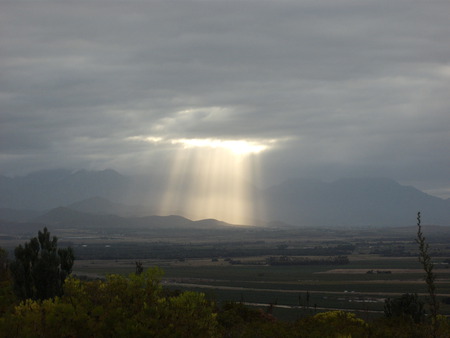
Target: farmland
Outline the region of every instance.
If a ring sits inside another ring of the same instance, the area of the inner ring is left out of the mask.
[[[426,300],[426,287],[423,279],[424,273],[418,261],[414,227],[397,229],[356,229],[351,230],[321,229],[233,229],[226,231],[206,232],[189,235],[183,232],[151,233],[113,233],[64,229],[54,229],[62,244],[71,244],[77,257],[73,271],[78,277],[101,278],[110,273],[127,274],[135,272],[135,264],[138,260],[146,268],[159,265],[164,271],[163,286],[175,290],[191,290],[204,292],[207,296],[219,302],[232,300],[264,308],[272,307],[274,315],[287,319],[294,319],[304,315],[331,309],[344,309],[354,311],[366,318],[382,315],[384,299],[396,297],[404,293],[417,293]],[[436,284],[441,314],[450,315],[450,272],[448,261],[450,254],[449,240],[450,232],[448,228],[430,227],[425,229],[437,276]],[[11,248],[19,239],[7,238],[0,245]],[[335,263],[335,257],[346,257],[347,261]]]
[[[59,238],[60,245],[74,247],[76,259],[73,273],[82,278],[102,278],[110,273],[127,274],[135,271],[136,262],[141,262],[144,268],[159,266],[164,270],[163,285],[173,290],[189,290],[200,291],[218,302],[237,301],[267,309],[270,305],[275,315],[288,319],[294,319],[303,315],[331,309],[345,309],[355,311],[363,317],[381,316],[385,299],[407,293],[417,293],[426,300],[426,286],[423,279],[424,273],[418,259],[418,246],[415,239],[417,229],[412,226],[403,228],[366,228],[356,229],[279,227],[275,228],[231,227],[216,229],[166,229],[124,228],[97,229],[89,228],[49,227],[50,232]],[[442,314],[450,315],[450,270],[449,266],[450,250],[450,231],[448,227],[424,226],[424,232],[430,245],[430,251],[435,267],[437,292]],[[5,235],[0,238],[0,246],[8,250],[13,257],[14,247],[35,236],[40,227],[6,228],[2,231]]]

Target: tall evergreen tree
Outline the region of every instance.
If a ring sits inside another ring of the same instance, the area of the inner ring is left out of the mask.
[[[7,278],[8,271],[8,266],[7,253],[4,249],[0,247],[0,282]]]
[[[74,260],[74,256],[72,248],[62,249],[57,249],[57,237],[53,236],[50,240],[50,233],[45,227],[42,232],[38,231],[38,236],[25,243],[24,246],[20,245],[15,249],[15,260],[11,263],[10,267],[14,283],[14,290],[17,296],[21,299],[47,299],[62,295],[63,291],[63,285],[66,278],[72,271]]]

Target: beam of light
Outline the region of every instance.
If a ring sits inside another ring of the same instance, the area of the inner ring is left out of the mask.
[[[173,214],[179,214],[192,219],[199,219],[212,218],[234,224],[246,225],[253,224],[257,207],[253,194],[252,187],[257,174],[256,161],[258,154],[267,149],[266,145],[248,141],[237,140],[191,139],[178,139],[171,142],[176,145],[181,145],[177,151],[171,167],[167,189],[162,199],[160,214],[166,215]]]
[[[149,136],[145,136],[139,135],[141,136],[131,136],[126,138],[126,140],[133,141],[138,141],[150,143],[157,143],[163,141],[163,138],[159,137]]]
[[[173,144],[183,144],[186,148],[193,147],[197,147],[219,149],[226,149],[230,151],[235,154],[241,155],[250,154],[257,154],[267,149],[266,145],[250,141],[242,140],[231,140],[209,139],[177,139],[172,141]]]

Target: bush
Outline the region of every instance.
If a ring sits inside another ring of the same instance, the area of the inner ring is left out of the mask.
[[[87,282],[71,277],[66,280],[63,296],[45,300],[26,300],[0,319],[0,337],[168,337],[172,336],[185,337],[213,337],[218,336],[218,323],[211,303],[205,299],[204,293],[185,292],[174,296],[164,296],[161,291],[160,278],[162,273],[160,269],[154,268],[146,271],[138,276],[134,274],[127,277],[116,275],[109,275],[105,282],[99,280]]]
[[[387,318],[402,318],[406,320],[409,320],[415,323],[420,323],[424,322],[425,318],[424,302],[419,299],[417,294],[411,294],[405,293],[401,297],[393,299],[389,298],[385,300],[384,313]]]

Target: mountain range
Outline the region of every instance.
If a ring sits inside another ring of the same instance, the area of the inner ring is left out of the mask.
[[[428,224],[445,225],[450,225],[450,200],[429,195],[411,186],[404,186],[390,179],[382,178],[347,178],[328,183],[320,181],[303,179],[287,181],[279,185],[271,187],[264,192],[269,218],[293,224],[317,226],[403,226],[416,224],[416,215],[419,210],[422,214],[424,222]]]
[[[33,221],[41,224],[54,225],[60,227],[74,227],[78,228],[82,227],[89,228],[104,229],[137,228],[168,229],[181,229],[185,228],[196,229],[220,228],[231,225],[215,220],[207,220],[193,221],[183,217],[174,215],[166,216],[126,217],[111,214],[94,214],[82,212],[82,211],[64,207],[58,207],[34,219]]]
[[[198,221],[194,224],[182,215],[166,217],[155,216],[156,204],[162,193],[161,188],[141,179],[124,176],[113,170],[95,171],[72,171],[59,169],[32,173],[26,176],[10,178],[0,175],[0,220],[17,222],[34,221],[44,223],[55,223],[75,226],[86,223],[101,227],[107,224],[111,226],[142,225],[150,222],[156,226],[166,227],[170,225],[199,227],[206,226],[222,226],[227,224],[214,220]],[[265,202],[264,215],[257,215],[272,224],[281,222],[297,226],[347,227],[362,226],[401,226],[414,225],[417,211],[422,211],[423,223],[450,226],[450,200],[429,195],[411,186],[405,186],[387,178],[347,178],[331,182],[307,179],[290,180],[268,188],[257,190],[258,197]]]

